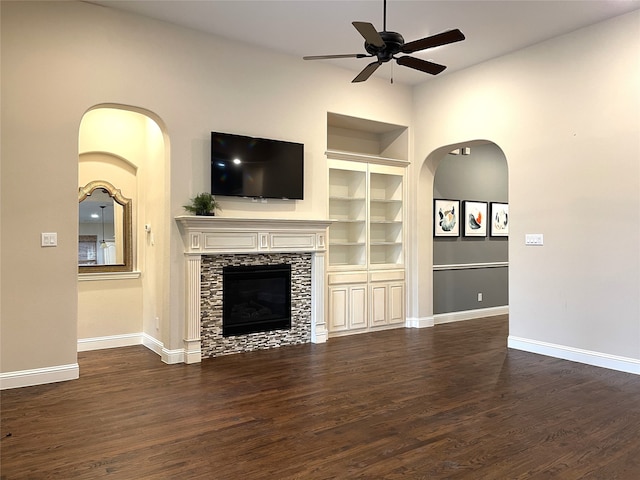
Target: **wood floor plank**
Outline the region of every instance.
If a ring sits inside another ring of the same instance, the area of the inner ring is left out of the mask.
[[[226,479],[460,479],[578,479],[635,480],[640,477],[640,377],[507,349],[508,320],[506,316],[441,325],[428,329],[401,329],[332,339],[324,345],[309,344],[213,358],[194,365],[164,365],[155,354],[141,346],[79,353],[80,380],[1,392],[0,479]]]

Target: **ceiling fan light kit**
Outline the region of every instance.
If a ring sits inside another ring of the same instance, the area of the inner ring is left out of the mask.
[[[461,41],[465,39],[464,33],[457,29],[451,30],[406,43],[402,35],[396,32],[386,31],[386,0],[384,0],[383,29],[380,33],[370,22],[353,21],[352,24],[365,40],[364,46],[367,53],[308,56],[303,57],[304,60],[332,59],[341,58],[361,58],[376,57],[375,61],[367,65],[351,82],[356,83],[366,81],[382,64],[394,59],[399,65],[404,66],[433,75],[437,75],[446,69],[446,66],[418,58],[405,55],[399,56],[395,55],[413,53],[431,48]]]

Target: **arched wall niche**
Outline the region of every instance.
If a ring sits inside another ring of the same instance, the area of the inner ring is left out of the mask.
[[[474,139],[449,144],[433,150],[422,162],[418,169],[418,177],[416,191],[415,225],[416,231],[413,237],[417,241],[413,244],[415,263],[418,269],[408,280],[414,284],[408,287],[412,293],[410,309],[414,312],[410,315],[412,326],[417,327],[428,327],[434,325],[433,282],[433,198],[434,182],[437,169],[441,162],[449,152],[460,148],[491,144],[495,146],[504,154],[503,149],[493,141],[485,139]]]
[[[78,289],[78,329],[79,351],[123,345],[111,345],[108,339],[131,335],[131,343],[141,343],[140,332],[163,343],[163,335],[170,330],[164,323],[169,320],[168,294],[168,275],[163,274],[169,267],[169,246],[170,224],[168,220],[170,200],[169,193],[169,142],[165,124],[156,113],[139,107],[112,103],[102,103],[87,109],[82,118],[79,130],[79,187],[92,180],[109,180],[118,189],[120,181],[132,200],[133,220],[134,275],[93,275],[90,281],[80,281]],[[101,344],[85,340],[96,338],[105,339]]]
[[[79,153],[79,163],[97,161],[107,165],[109,164],[130,174],[135,176],[139,167],[126,158],[110,152],[100,151],[88,151]],[[95,157],[102,157],[99,159],[93,158]]]

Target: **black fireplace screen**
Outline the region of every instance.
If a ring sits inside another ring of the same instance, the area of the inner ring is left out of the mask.
[[[223,337],[291,328],[291,265],[281,264],[279,265],[263,265],[233,266],[223,267]]]

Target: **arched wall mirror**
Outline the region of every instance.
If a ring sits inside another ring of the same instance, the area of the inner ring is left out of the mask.
[[[97,180],[89,183],[84,187],[79,188],[79,226],[78,259],[79,273],[122,272],[129,272],[133,270],[132,232],[132,211],[131,200],[123,196],[121,191],[108,182]]]

